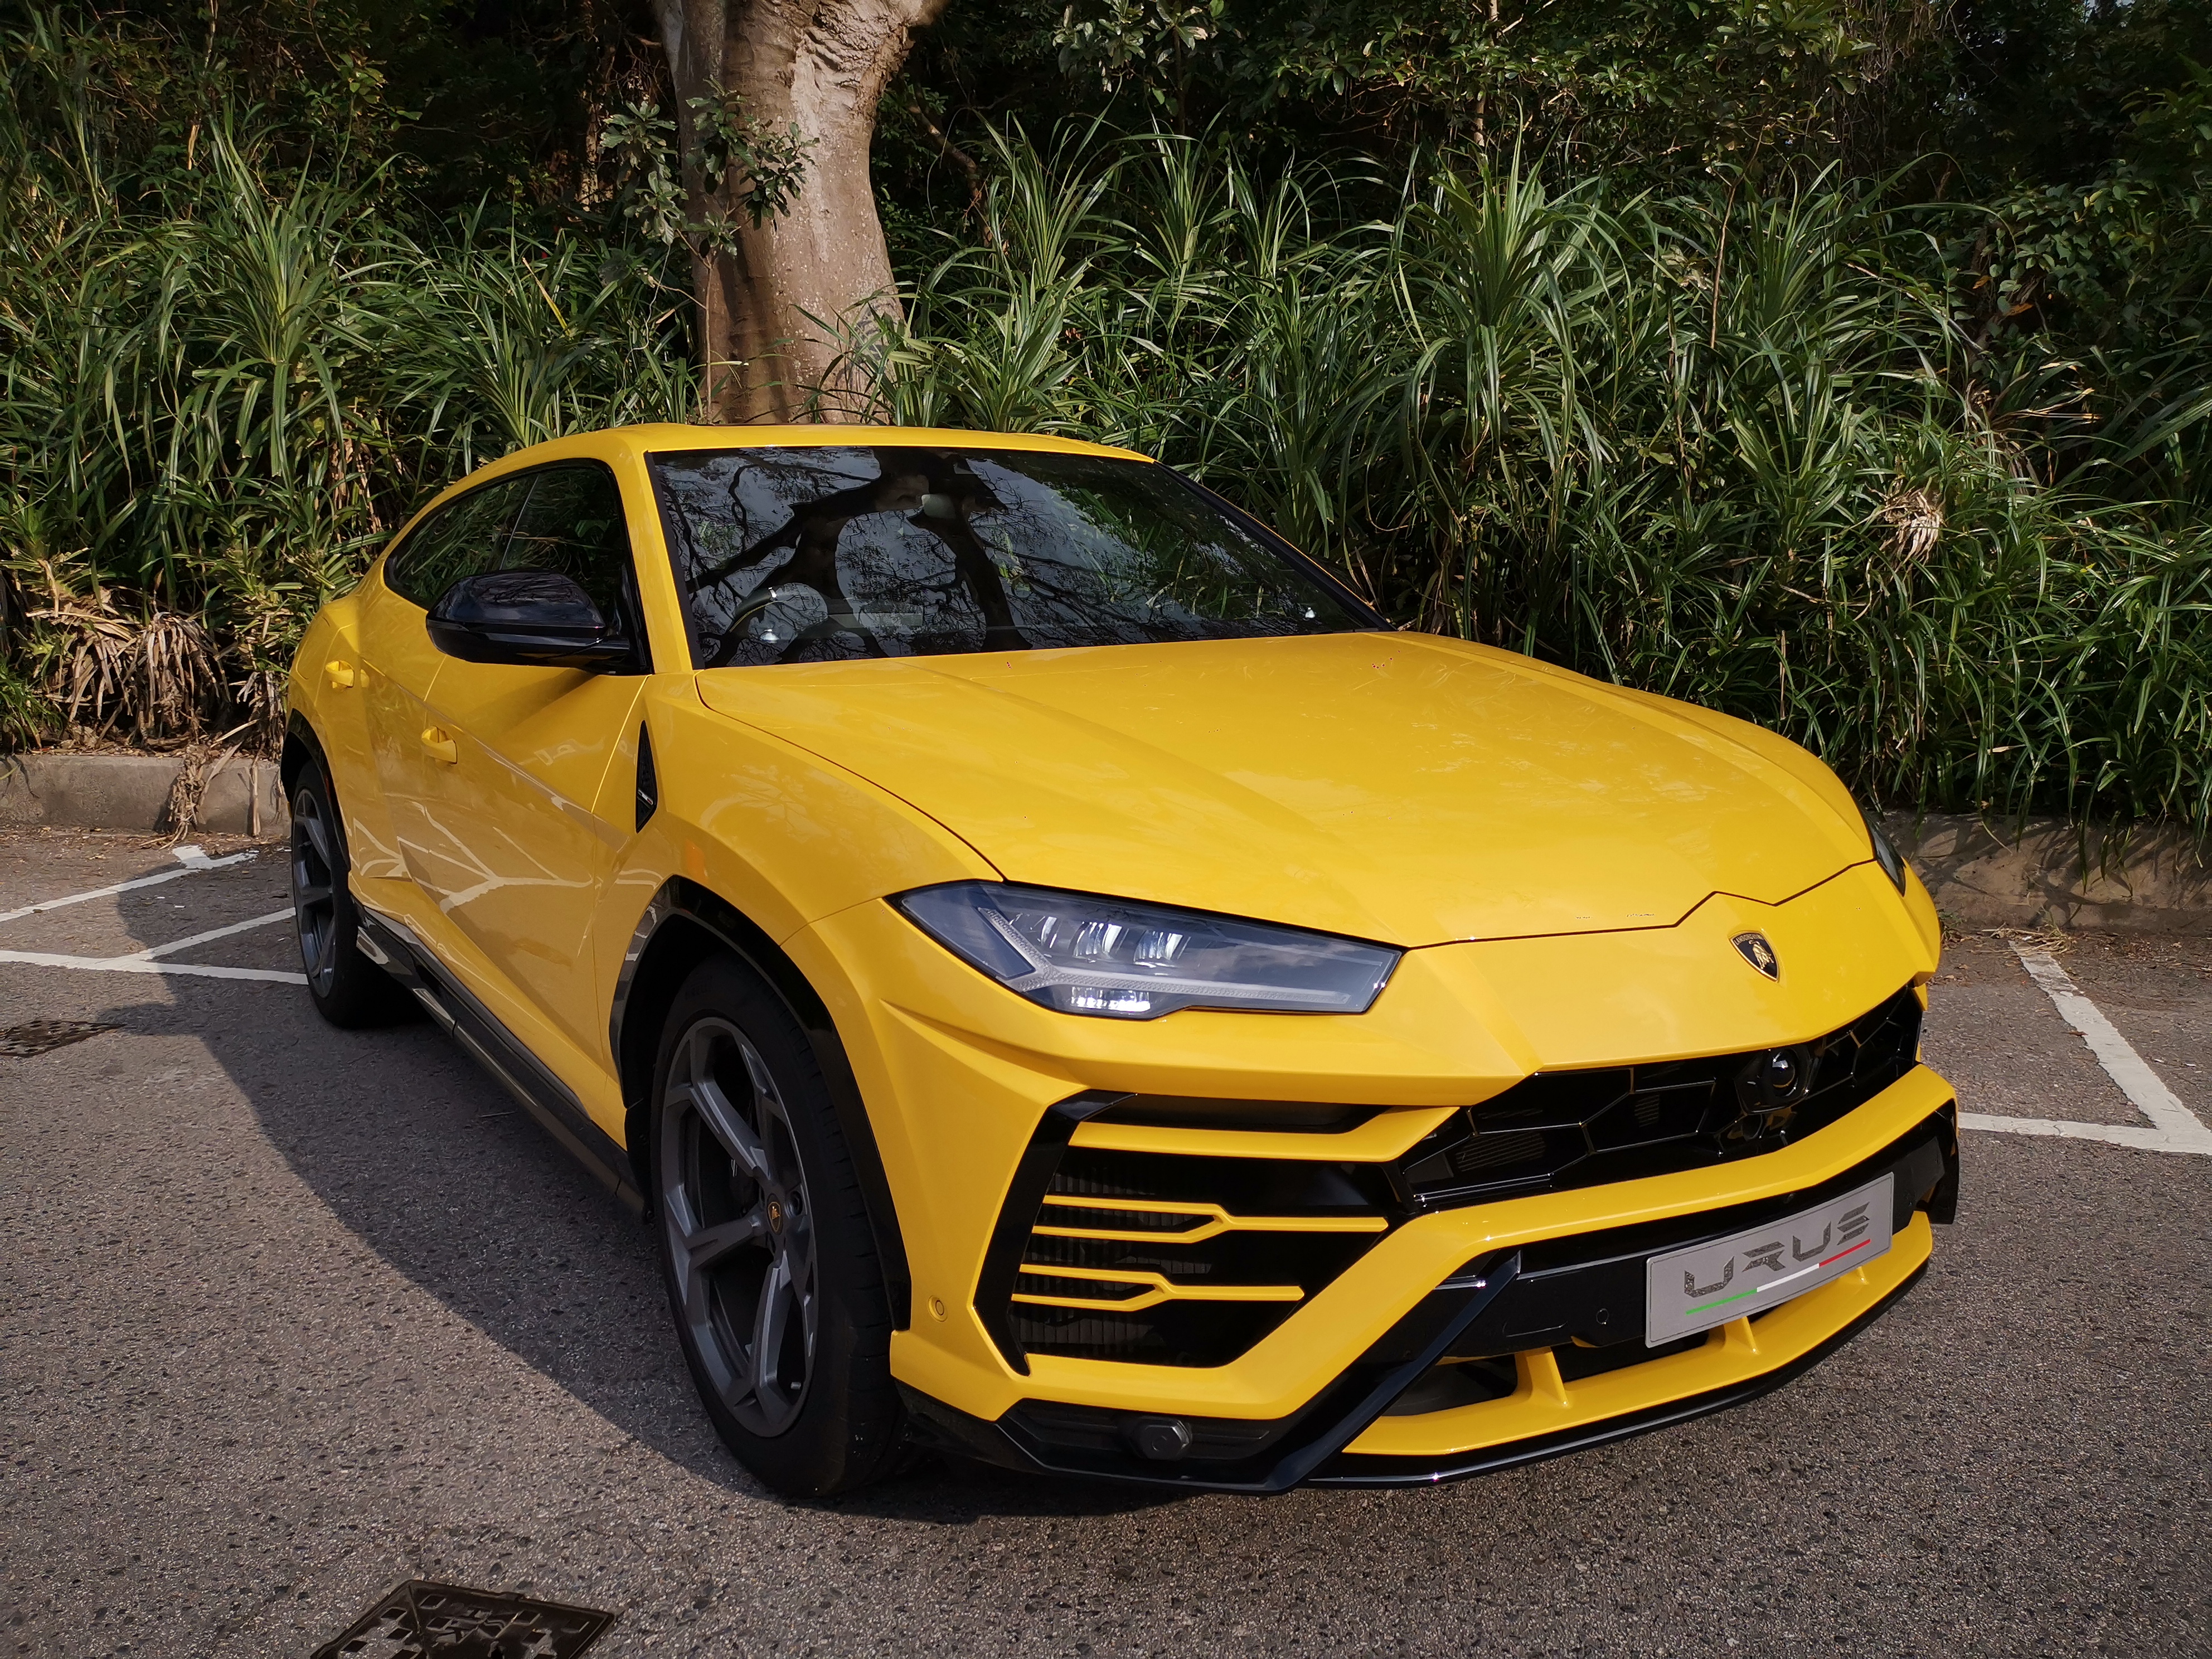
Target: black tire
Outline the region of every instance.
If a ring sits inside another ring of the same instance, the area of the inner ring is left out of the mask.
[[[696,967],[676,995],[665,1023],[654,1073],[649,1147],[659,1253],[679,1340],[704,1407],[726,1446],[762,1481],[787,1497],[818,1498],[855,1489],[891,1471],[900,1455],[900,1408],[890,1376],[889,1304],[860,1184],[809,1042],[781,1000],[745,964],[717,956]]]
[[[348,887],[349,862],[343,830],[330,785],[319,762],[310,760],[295,781],[291,804],[290,886],[300,949],[311,999],[320,1016],[336,1027],[356,1029],[392,1024],[411,1016],[414,1002],[405,989],[355,945],[360,917]]]

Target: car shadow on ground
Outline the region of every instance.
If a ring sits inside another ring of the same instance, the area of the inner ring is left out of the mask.
[[[567,1155],[505,1091],[426,1019],[364,1032],[325,1026],[298,988],[171,980],[173,1002],[121,1008],[106,1017],[129,1031],[197,1035],[246,1098],[268,1139],[318,1201],[391,1267],[626,1433],[690,1473],[733,1492],[775,1502],[719,1443],[701,1409],[674,1338],[649,1230]],[[1040,1517],[1127,1513],[1182,1498],[1017,1474],[933,1455],[906,1473],[836,1504],[840,1510],[946,1524],[994,1515]]]

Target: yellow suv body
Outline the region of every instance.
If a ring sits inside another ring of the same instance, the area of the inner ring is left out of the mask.
[[[1761,728],[1495,649],[1389,629],[1339,583],[1218,498],[1126,452],[1036,437],[894,429],[633,428],[540,445],[481,470],[417,514],[362,585],[313,623],[290,681],[295,887],[312,990],[332,1019],[370,1024],[410,991],[594,1170],[654,1219],[685,1354],[725,1440],[769,1480],[805,1492],[857,1485],[913,1440],[1026,1468],[1221,1490],[1428,1480],[1527,1460],[1723,1407],[1785,1381],[1889,1305],[1922,1271],[1958,1186],[1953,1092],[1918,1061],[1917,1031],[1940,939],[1929,896],[1823,764]]]

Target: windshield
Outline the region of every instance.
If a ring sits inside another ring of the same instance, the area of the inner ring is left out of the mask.
[[[1168,469],[1142,461],[1051,453],[887,447],[782,448],[661,453],[652,459],[670,550],[689,606],[698,667],[1353,631],[1379,624],[1263,532],[1241,523]]]

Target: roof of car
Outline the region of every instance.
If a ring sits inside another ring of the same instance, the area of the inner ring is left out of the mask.
[[[621,441],[641,453],[764,447],[899,447],[992,448],[1076,453],[1148,460],[1152,458],[1122,448],[1063,437],[1030,433],[1003,433],[969,429],[872,425],[802,424],[765,426],[709,425],[663,422],[609,428],[599,435]]]

